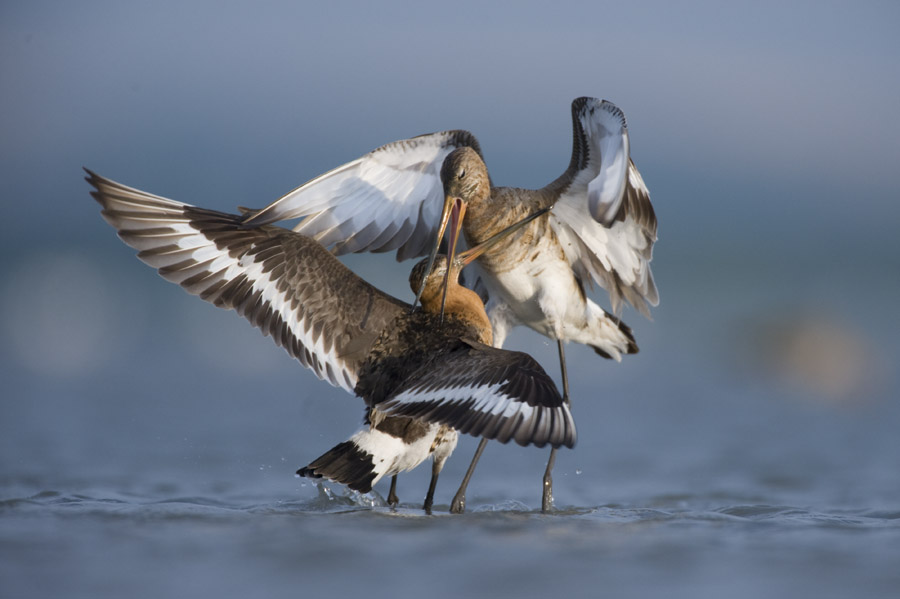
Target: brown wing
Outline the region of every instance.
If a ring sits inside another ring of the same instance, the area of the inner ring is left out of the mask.
[[[390,415],[410,417],[451,426],[460,432],[497,440],[504,443],[514,439],[520,445],[574,446],[576,439],[575,424],[568,406],[558,392],[552,380],[535,360],[525,353],[504,350],[477,343],[460,340],[446,345],[444,350],[431,353],[421,366],[406,377],[402,384],[377,406],[379,410]]]
[[[349,270],[318,243],[302,235],[276,226],[248,227],[241,224],[242,217],[195,207],[130,188],[88,171],[87,181],[97,189],[91,195],[103,206],[102,217],[118,230],[121,240],[139,251],[138,257],[166,278],[205,300],[225,309],[234,309],[322,379],[353,392],[357,382],[357,374],[373,343],[387,326],[410,306],[376,289]]]

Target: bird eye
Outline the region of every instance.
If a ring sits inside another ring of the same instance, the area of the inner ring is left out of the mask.
[[[461,179],[465,177],[466,175],[466,171],[465,169],[461,169],[458,174],[458,178]]]

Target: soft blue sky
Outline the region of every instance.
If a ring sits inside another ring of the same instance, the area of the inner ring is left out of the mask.
[[[779,314],[787,303],[833,302],[829,309],[874,319],[873,334],[884,334],[897,320],[881,311],[886,294],[897,293],[900,141],[900,9],[895,2],[501,2],[418,3],[414,2],[29,2],[4,2],[0,8],[0,193],[5,211],[3,245],[22,259],[3,265],[6,320],[15,324],[33,304],[33,288],[82,282],[81,298],[49,290],[34,330],[58,331],[57,319],[81,322],[72,306],[116,305],[124,322],[136,323],[125,283],[166,286],[148,275],[101,221],[80,170],[83,165],[129,185],[191,203],[230,211],[237,205],[263,205],[306,180],[388,141],[447,128],[467,128],[480,138],[495,183],[527,187],[544,185],[566,168],[571,145],[569,105],[575,96],[590,95],[614,100],[628,115],[633,155],[647,182],[661,222],[654,264],[663,302],[653,324],[626,312],[647,351],[669,352],[652,335],[680,326],[697,334],[692,322],[714,322],[715,311],[738,300],[757,314]],[[383,259],[377,263],[399,281],[393,292],[403,293],[406,269]],[[96,319],[82,325],[81,339],[96,329]],[[116,298],[89,294],[95,288],[119,294]]]
[[[554,178],[566,165],[569,148],[569,101],[580,94],[611,98],[628,114],[635,157],[664,216],[662,234],[699,219],[723,226],[729,212],[773,222],[781,218],[847,219],[855,227],[900,222],[896,168],[900,154],[900,41],[900,9],[892,2],[633,3],[457,2],[433,6],[417,3],[28,2],[5,3],[0,9],[1,193],[18,221],[81,227],[90,222],[77,169],[83,164],[123,181],[216,208],[267,202],[306,179],[387,141],[444,128],[470,128],[480,139],[497,183],[536,187]],[[56,231],[77,239],[78,231]]]

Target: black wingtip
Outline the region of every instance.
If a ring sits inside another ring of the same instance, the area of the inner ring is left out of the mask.
[[[591,100],[595,100],[596,99],[591,97],[585,96],[580,97],[576,98],[572,101],[571,108],[573,115],[577,115],[581,111],[585,104]]]
[[[101,176],[86,167],[82,167],[87,176],[84,177],[86,182],[94,188],[89,193],[92,198],[98,203],[105,208],[106,207],[100,187]]]
[[[595,110],[599,109],[608,113],[618,120],[622,128],[627,129],[627,121],[624,113],[617,105],[610,101],[605,99],[601,100],[592,97],[585,96],[574,99],[572,103],[572,111],[573,117],[579,116],[587,109],[592,115]],[[588,109],[588,105],[591,105]]]

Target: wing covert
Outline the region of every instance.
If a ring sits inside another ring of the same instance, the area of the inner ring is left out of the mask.
[[[190,293],[223,308],[235,310],[322,379],[353,392],[360,364],[383,329],[409,306],[363,281],[315,241],[283,228],[271,226],[245,228],[239,216],[203,209],[130,188],[88,171],[87,181],[97,189],[91,195],[103,206],[102,215],[117,230],[122,241],[139,251],[138,257],[170,281],[178,284]]]
[[[424,135],[384,145],[361,157],[315,178],[300,186],[261,210],[249,213],[244,220],[244,225],[253,226],[300,218],[305,218],[294,229],[309,236],[338,253],[396,251],[398,260],[425,255],[429,250],[438,225],[443,199],[440,171],[444,158],[457,147],[469,146],[481,154],[480,146],[472,134],[461,129]]]
[[[552,380],[535,360],[527,354],[499,349],[477,343],[465,343],[453,351],[437,355],[407,378],[405,383],[383,402],[376,405],[379,410],[391,415],[412,417],[451,426],[460,432],[504,442],[512,440],[523,446],[533,444],[539,447],[546,445],[573,447],[576,440],[575,424],[569,409],[558,392]]]

